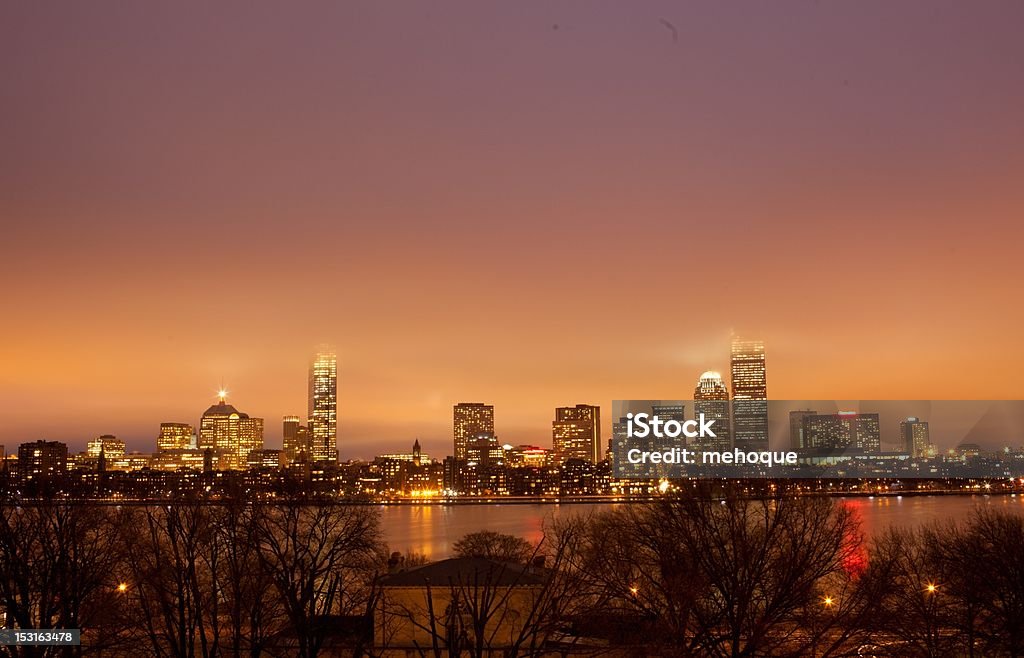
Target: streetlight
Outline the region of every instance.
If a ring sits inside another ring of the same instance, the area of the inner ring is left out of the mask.
[[[127,583],[123,582],[121,582],[117,585],[116,590],[117,592],[123,594],[127,592],[128,587]]]
[[[824,596],[822,600],[823,604],[826,608],[830,608],[833,606],[834,602],[832,597],[827,595],[825,596]]]
[[[937,584],[932,583],[928,583],[926,587],[926,592],[930,594],[935,594],[938,588]]]

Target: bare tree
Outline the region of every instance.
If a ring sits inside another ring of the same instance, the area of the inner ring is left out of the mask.
[[[808,654],[833,627],[831,620],[812,630],[806,626],[807,611],[820,603],[824,586],[850,580],[849,565],[860,549],[861,535],[852,514],[829,499],[778,498],[753,500],[730,494],[716,501],[701,490],[690,490],[651,505],[631,506],[596,519],[591,526],[591,538],[575,568],[594,577],[601,589],[592,596],[595,605],[613,618],[632,615],[634,626],[647,629],[645,642],[666,655],[726,656]]]
[[[221,547],[220,569],[215,574],[223,601],[224,653],[237,658],[246,655],[256,658],[264,653],[272,633],[280,630],[282,614],[278,600],[269,586],[260,567],[258,544],[261,515],[267,511],[265,507],[230,501],[213,509],[215,540]]]
[[[386,558],[382,557],[378,514],[370,507],[326,504],[314,505],[286,503],[265,508],[257,517],[256,540],[258,563],[267,582],[272,586],[294,634],[298,658],[313,658],[319,654],[330,628],[323,621],[330,615],[369,614],[372,598],[374,577]]]
[[[211,516],[211,508],[200,502],[181,501],[171,505],[145,507],[135,511],[135,522],[130,533],[123,540],[131,547],[126,562],[131,575],[126,594],[137,614],[139,630],[149,642],[155,657],[170,656],[176,658],[212,657],[220,654],[219,594],[216,573],[220,566],[222,544],[217,538]]]
[[[22,628],[59,628],[86,629],[85,646],[73,647],[40,646],[36,647],[0,647],[5,656],[29,656],[84,655],[114,648],[120,639],[121,625],[117,614],[111,614],[119,602],[116,576],[121,546],[117,538],[118,513],[103,508],[75,505],[63,502],[43,502],[27,506],[0,504],[0,595],[8,626]]]
[[[516,563],[525,563],[535,554],[535,547],[521,537],[487,530],[483,530],[466,534],[453,544],[453,553],[460,557],[480,557],[500,561]]]
[[[1024,554],[1020,551],[1024,543],[1024,519],[1019,515],[990,510],[979,510],[968,523],[951,526],[935,526],[925,529],[922,534],[929,560],[935,572],[935,598],[954,610],[950,623],[962,637],[964,653],[970,655],[1005,655],[1013,657],[1024,656]]]

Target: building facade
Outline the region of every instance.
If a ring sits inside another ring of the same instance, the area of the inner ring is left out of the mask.
[[[934,456],[934,449],[930,440],[929,423],[916,417],[909,417],[900,423],[901,449],[914,457],[927,457]]]
[[[490,437],[495,439],[494,409],[493,405],[473,402],[456,404],[453,409],[453,420],[454,456],[456,460],[463,461],[467,460],[470,442],[482,438]]]
[[[106,460],[118,459],[124,456],[126,451],[126,446],[124,441],[116,438],[114,435],[102,435],[87,442],[87,455],[91,458],[98,458],[102,453]]]
[[[183,423],[166,422],[160,424],[160,432],[157,439],[157,446],[159,451],[183,450],[195,448],[196,444],[195,430],[191,424]]]
[[[250,417],[226,402],[222,396],[219,403],[211,406],[202,415],[198,440],[198,449],[218,452],[219,466],[223,469],[245,469],[248,465],[248,455],[252,450],[263,450],[263,419]]]
[[[733,401],[732,411],[733,417],[733,440],[735,447],[745,450],[766,450],[769,446],[768,428],[769,424],[768,415],[765,351],[763,342],[734,337],[731,346],[731,378]]]
[[[338,461],[337,435],[337,357],[335,352],[323,345],[317,352],[311,364],[309,374],[308,421],[311,438],[311,454],[313,462]]]
[[[573,407],[561,407],[555,409],[555,418],[552,424],[552,443],[554,456],[559,464],[573,458],[595,463],[601,461],[601,439],[600,406],[578,404]]]
[[[23,482],[46,479],[61,476],[67,472],[68,454],[67,445],[61,442],[40,440],[35,442],[20,444],[18,450],[18,473]]]
[[[805,435],[804,420],[807,416],[815,415],[817,411],[809,410],[794,410],[789,412],[790,440],[790,448],[793,450],[800,450],[808,447]]]
[[[875,413],[861,413],[849,411],[841,411],[835,414],[809,414],[803,418],[803,431],[806,448],[832,450],[854,448],[869,453],[876,453],[880,451],[880,428],[879,415]]]
[[[290,415],[283,417],[283,443],[282,447],[284,458],[288,463],[303,462],[308,462],[312,454],[312,438],[308,427],[301,424],[299,416]]]
[[[696,438],[696,445],[701,448],[711,450],[727,450],[732,447],[731,428],[731,413],[728,390],[719,373],[714,371],[706,371],[700,377],[693,394],[694,404],[694,418],[698,419],[702,413],[706,419],[714,420],[713,428],[716,435],[714,438]]]

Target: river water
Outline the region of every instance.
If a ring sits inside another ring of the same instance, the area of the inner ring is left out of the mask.
[[[452,543],[467,533],[485,529],[520,536],[532,542],[538,541],[542,536],[545,522],[560,515],[596,513],[616,507],[617,503],[577,503],[573,504],[457,504],[391,505],[381,506],[383,531],[390,550],[422,554],[429,559],[440,559],[450,555]],[[945,496],[916,496],[846,497],[838,499],[856,510],[861,520],[863,533],[869,538],[891,526],[911,527],[940,521],[966,519],[978,507],[1010,511],[1024,515],[1024,496],[1010,495],[971,495]]]

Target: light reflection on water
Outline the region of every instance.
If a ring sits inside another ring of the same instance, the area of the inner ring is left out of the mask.
[[[465,534],[484,529],[520,536],[535,543],[542,537],[545,521],[561,515],[598,513],[616,507],[615,503],[596,504],[519,504],[403,505],[381,506],[383,530],[390,549],[410,553],[420,553],[431,559],[439,559],[450,555],[452,543]],[[909,527],[940,521],[966,519],[975,508],[982,507],[1024,513],[1024,496],[911,496],[849,497],[840,499],[847,505],[856,509],[861,519],[863,532],[869,538],[890,526]]]

